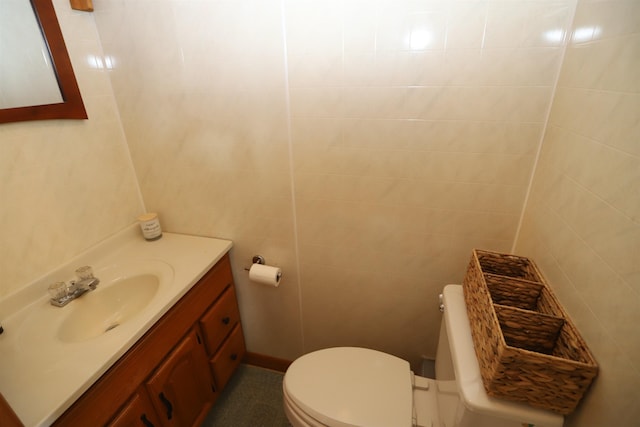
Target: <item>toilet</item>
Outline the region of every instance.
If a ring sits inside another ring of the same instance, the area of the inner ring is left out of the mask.
[[[444,316],[441,325],[435,366],[436,380],[413,374],[407,361],[375,350],[353,347],[340,347],[324,349],[307,354],[294,361],[285,373],[283,384],[285,414],[293,427],[562,427],[564,419],[561,415],[523,404],[488,397],[483,386],[478,363],[475,355],[462,287],[458,285],[446,285],[443,291]]]

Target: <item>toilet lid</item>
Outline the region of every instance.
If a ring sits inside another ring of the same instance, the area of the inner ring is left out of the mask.
[[[412,392],[410,367],[407,361],[375,350],[350,347],[340,347],[321,350],[301,356],[289,366],[284,378],[284,388],[287,394],[300,409],[324,424],[340,427],[410,427],[412,423]]]

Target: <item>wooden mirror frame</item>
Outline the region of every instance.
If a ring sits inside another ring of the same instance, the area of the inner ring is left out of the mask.
[[[54,71],[57,79],[63,102],[61,103],[0,109],[0,123],[16,122],[34,120],[63,119],[84,119],[88,118],[75,77],[71,63],[53,5],[51,0],[30,0],[50,54]]]

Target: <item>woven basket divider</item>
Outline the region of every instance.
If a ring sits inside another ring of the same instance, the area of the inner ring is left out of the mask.
[[[490,396],[528,403],[532,406],[566,414],[572,413],[597,374],[598,367],[586,344],[532,261],[522,257],[485,251],[474,250],[463,283],[465,300],[469,317],[472,335],[485,389]],[[534,329],[524,333],[529,322]],[[518,301],[517,295],[521,292],[522,301]],[[507,289],[511,282],[515,290]]]
[[[559,317],[540,313],[534,313],[530,311],[503,305],[494,304],[494,307],[499,323],[501,331],[507,345],[547,354],[551,354],[556,345],[556,341],[564,323],[564,319]]]
[[[528,310],[535,310],[542,291],[545,286],[541,283],[492,274],[484,274],[484,278],[490,293],[493,303],[508,306],[516,307]]]
[[[487,251],[476,250],[475,255],[482,272],[517,279],[521,279],[533,282],[542,282],[542,275],[532,261],[527,258],[518,256]]]

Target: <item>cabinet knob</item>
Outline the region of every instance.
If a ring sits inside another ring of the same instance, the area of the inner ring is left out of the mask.
[[[230,317],[226,316],[227,317],[222,318],[222,323],[226,325],[228,325],[229,324],[231,320]]]
[[[238,356],[237,354],[231,354],[230,357],[230,359],[234,361],[237,360]]]

